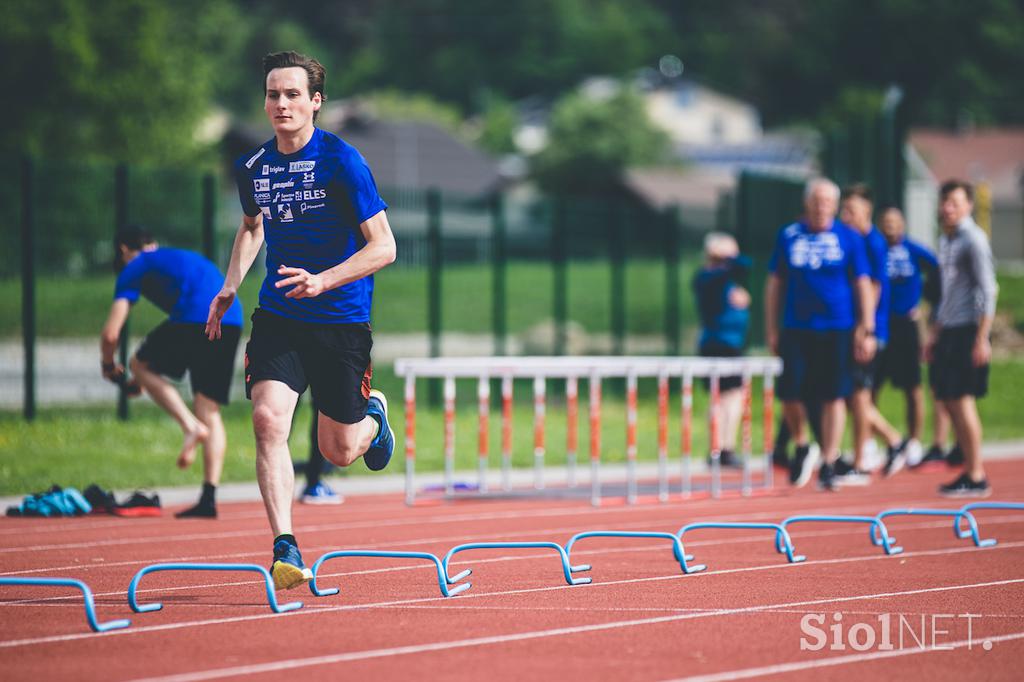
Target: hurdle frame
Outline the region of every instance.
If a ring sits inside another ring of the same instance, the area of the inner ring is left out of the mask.
[[[443,379],[444,388],[444,493],[447,498],[455,497],[455,418],[456,378],[477,380],[478,425],[477,442],[477,495],[488,495],[490,407],[490,380],[501,380],[501,493],[511,492],[512,418],[514,379],[532,380],[534,421],[533,446],[533,490],[544,491],[544,463],[546,455],[547,379],[566,381],[567,433],[567,480],[570,488],[576,488],[576,458],[578,442],[578,380],[589,380],[589,403],[591,502],[595,507],[601,504],[601,432],[602,382],[607,379],[620,379],[626,382],[626,430],[625,439],[627,504],[637,503],[637,386],[639,379],[655,379],[658,387],[658,500],[665,502],[669,497],[667,432],[669,393],[673,379],[678,378],[681,394],[680,430],[681,495],[685,498],[692,494],[692,459],[693,379],[708,378],[711,391],[708,415],[711,444],[711,497],[721,496],[720,445],[720,377],[742,376],[743,403],[741,452],[744,464],[741,494],[752,494],[752,380],[756,375],[763,378],[765,440],[763,486],[772,487],[771,453],[774,389],[775,377],[782,373],[780,358],[755,356],[734,358],[634,356],[499,356],[491,357],[401,358],[395,361],[395,373],[405,380],[406,504],[415,505],[416,405],[416,379]]]

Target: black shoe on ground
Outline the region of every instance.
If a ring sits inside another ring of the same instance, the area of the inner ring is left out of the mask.
[[[953,467],[959,467],[963,465],[964,461],[964,454],[958,443],[950,450],[945,459],[948,466]]]
[[[112,514],[117,505],[114,495],[109,491],[102,489],[97,484],[92,484],[82,493],[91,506],[93,514]]]
[[[809,445],[799,446],[796,448],[795,455],[791,462],[790,469],[790,483],[796,487],[802,487],[808,483],[820,458],[820,449],[816,443],[812,443]]]
[[[841,458],[832,463],[834,477],[834,481],[837,486],[864,486],[870,484],[870,474],[859,470]]]
[[[732,451],[730,450],[724,449],[720,451],[719,458],[720,467],[726,468],[741,469],[744,467],[742,458]],[[708,456],[708,465],[711,466],[712,457]]]
[[[217,513],[216,506],[212,504],[207,504],[200,502],[192,507],[175,513],[175,517],[180,519],[185,518],[208,518],[213,519],[217,518]]]
[[[972,480],[968,474],[964,473],[954,481],[939,487],[939,494],[945,497],[960,498],[969,498],[988,497],[991,493],[991,488],[986,478],[976,482]]]
[[[825,491],[835,491],[838,486],[837,478],[835,473],[836,469],[834,464],[822,463],[818,473],[819,478],[818,483],[818,489]]]
[[[883,470],[883,476],[888,477],[894,475],[900,471],[906,466],[907,460],[907,447],[909,443],[909,439],[904,439],[895,447],[889,446],[887,449],[887,460]]]
[[[922,471],[932,469],[945,464],[946,458],[945,454],[941,448],[936,445],[932,445],[922,459],[915,465],[909,468],[915,471]]]
[[[161,516],[162,513],[159,496],[154,493],[151,497],[139,491],[135,491],[131,497],[126,501],[118,505],[113,511],[114,515],[125,517],[140,517]]]

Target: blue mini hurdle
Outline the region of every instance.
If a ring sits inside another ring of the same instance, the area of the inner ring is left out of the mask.
[[[954,531],[963,538],[969,533],[977,547],[983,547],[994,546],[998,542],[994,538],[981,541],[977,523],[971,512],[978,510],[1009,510],[1024,511],[1024,503],[1000,502],[975,502],[964,505],[959,511],[961,516],[954,519]],[[968,519],[969,530],[965,532],[960,529],[960,517]]]
[[[157,611],[163,608],[162,602],[143,605],[138,604],[136,593],[142,577],[150,573],[169,571],[243,571],[259,573],[263,577],[269,606],[277,614],[302,608],[303,603],[298,601],[282,604],[278,604],[271,575],[267,569],[255,564],[214,564],[192,563],[165,563],[149,565],[140,570],[133,578],[128,589],[128,600],[131,607],[137,613]]]
[[[893,508],[879,513],[875,518],[880,521],[888,517],[897,516],[913,516],[952,517],[954,522],[953,529],[954,535],[959,539],[974,538],[976,546],[988,546],[995,541],[982,541],[978,535],[976,520],[970,513],[959,510],[920,508]],[[883,545],[882,541],[878,535],[876,527],[872,527],[870,531],[871,541],[876,545]],[[961,517],[967,521],[969,530],[965,531],[960,529],[960,523]]]
[[[449,550],[441,562],[444,569],[444,574],[448,575],[450,561],[455,554],[460,552],[477,549],[490,549],[507,548],[511,549],[534,548],[552,549],[558,552],[565,580],[568,585],[579,585],[591,583],[591,577],[574,578],[572,573],[590,570],[590,565],[586,564],[571,566],[566,548],[554,542],[483,542],[481,543],[470,543],[458,545]],[[450,579],[454,582],[468,574],[467,570]]]
[[[312,593],[316,596],[327,596],[339,593],[339,588],[320,589],[317,584],[318,573],[321,567],[326,561],[337,558],[346,557],[406,558],[427,560],[433,562],[436,568],[440,591],[444,597],[451,597],[470,588],[472,583],[463,583],[450,589],[448,586],[470,575],[472,571],[468,569],[459,573],[455,576],[449,577],[447,573],[447,565],[442,563],[440,559],[434,554],[423,552],[379,551],[373,550],[341,550],[326,553],[317,560],[312,568],[313,578],[309,585]]]
[[[693,555],[685,555],[681,540],[677,536],[667,532],[627,531],[618,531],[598,530],[578,533],[570,538],[565,547],[566,554],[571,558],[571,551],[574,544],[583,539],[593,537],[643,538],[669,539],[672,543],[673,555],[685,574],[686,570],[685,560],[693,560]],[[570,570],[587,570],[591,566],[583,565],[587,568],[574,567]]]
[[[91,589],[83,582],[75,579],[65,578],[34,578],[0,577],[0,585],[42,586],[55,587],[71,587],[79,589],[83,594],[86,617],[91,629],[95,632],[104,632],[112,630],[126,628],[131,624],[131,620],[123,619],[112,620],[101,624],[96,617],[94,598]]]
[[[783,520],[780,525],[785,528],[794,523],[811,522],[870,523],[870,532],[869,537],[873,545],[882,545],[887,556],[902,553],[904,548],[898,546],[894,546],[895,538],[891,537],[880,517],[840,515],[794,515]],[[776,539],[776,549],[780,554],[785,551],[781,534],[777,534]]]
[[[777,539],[781,535],[783,542],[783,549],[790,563],[796,563],[805,561],[806,557],[801,555],[795,555],[792,541],[788,532],[784,527],[778,524],[766,523],[727,522],[700,522],[688,524],[682,527],[677,534],[681,543],[685,533],[693,530],[714,528],[719,529],[738,529],[775,530]],[[685,555],[681,562],[684,572],[693,573],[705,570],[707,566],[703,564],[693,565],[688,565]]]

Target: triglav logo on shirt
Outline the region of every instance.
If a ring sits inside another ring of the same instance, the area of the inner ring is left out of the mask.
[[[289,222],[293,221],[293,213],[290,204],[278,204],[277,209],[278,219],[282,222]]]
[[[831,231],[811,235],[805,234],[799,236],[791,243],[789,253],[789,260],[792,267],[799,268],[805,267],[816,270],[827,264],[834,264],[841,263],[844,257],[844,253],[839,243],[837,235]]]

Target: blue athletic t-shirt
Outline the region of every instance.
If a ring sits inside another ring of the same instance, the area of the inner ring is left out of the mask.
[[[749,308],[736,308],[729,303],[729,294],[733,288],[739,286],[735,281],[738,271],[750,269],[750,259],[741,256],[720,267],[702,268],[694,277],[692,285],[695,294],[702,327],[698,344],[702,348],[711,343],[721,344],[740,351],[744,348],[749,324]]]
[[[373,288],[372,275],[311,298],[292,299],[285,296],[291,287],[278,289],[273,285],[283,277],[277,273],[279,266],[298,267],[315,274],[336,266],[350,257],[366,244],[359,225],[388,207],[378,193],[370,168],[358,151],[335,135],[317,128],[305,147],[290,155],[277,151],[276,139],[272,139],[236,163],[236,177],[241,205],[247,216],[263,215],[264,238],[267,247],[266,274],[259,296],[259,307],[277,315],[314,323],[369,323]]]
[[[835,219],[830,229],[813,233],[805,223],[797,222],[780,229],[769,263],[769,271],[786,280],[783,319],[783,327],[788,329],[831,330],[849,330],[855,326],[855,306],[854,283],[857,277],[870,275],[864,240],[858,233]]]
[[[918,305],[922,296],[923,288],[922,273],[926,270],[933,273],[938,267],[937,257],[925,247],[904,237],[899,243],[887,247],[887,275],[891,284],[891,314],[905,316]]]
[[[880,294],[876,305],[875,326],[875,334],[877,339],[882,342],[887,342],[889,337],[889,318],[891,302],[890,295],[890,283],[887,273],[887,259],[888,245],[886,239],[873,224],[870,231],[864,236],[867,252],[871,279],[879,283]]]
[[[162,247],[151,251],[142,251],[120,272],[116,281],[114,299],[122,298],[134,303],[141,295],[168,314],[170,320],[176,322],[203,323],[207,321],[210,303],[223,287],[224,279],[216,265],[201,255],[182,249]],[[242,326],[243,316],[241,301],[237,298],[222,319],[222,325]]]

